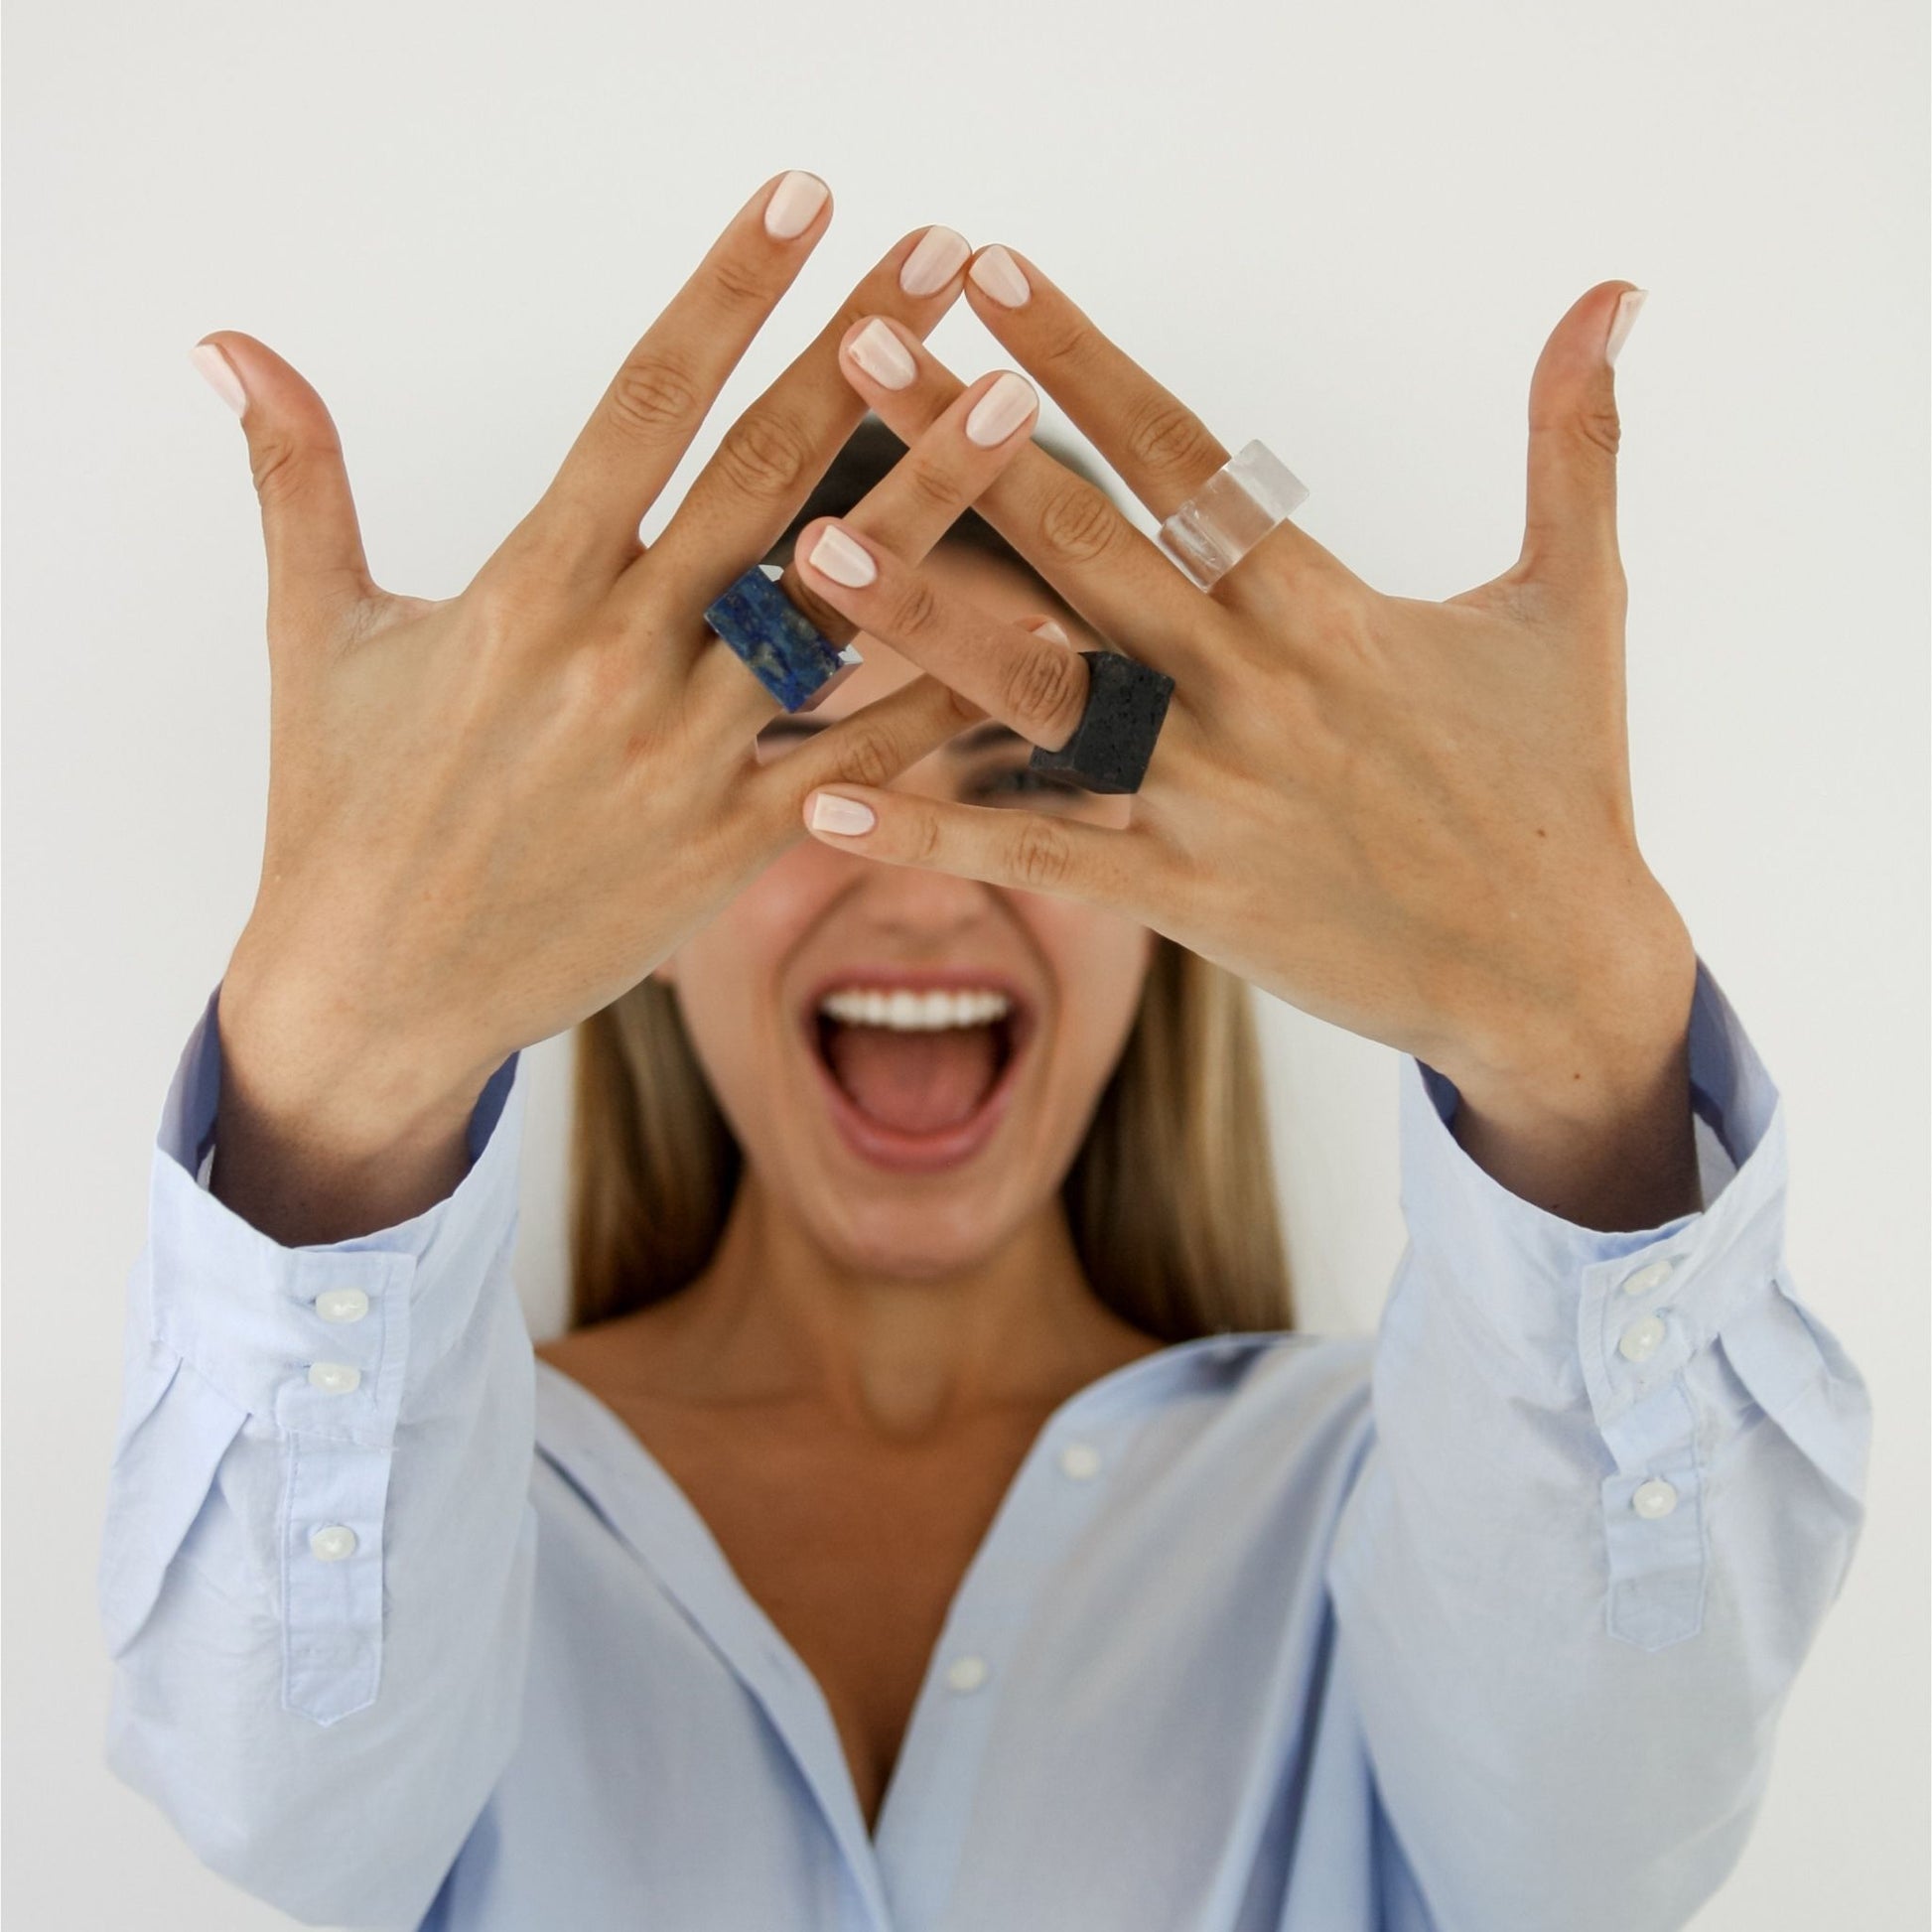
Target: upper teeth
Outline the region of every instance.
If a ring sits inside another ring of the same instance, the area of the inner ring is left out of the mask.
[[[841,989],[823,997],[818,1011],[844,1023],[882,1026],[898,1030],[928,1030],[981,1025],[1005,1017],[1012,1003],[1006,994],[992,990],[914,992],[902,989],[890,992],[861,989]]]

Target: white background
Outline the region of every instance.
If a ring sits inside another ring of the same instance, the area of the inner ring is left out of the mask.
[[[7,107],[8,1183],[6,1386],[7,1892],[21,1932],[103,1926],[234,1932],[284,1921],[198,1866],[158,1814],[100,1766],[107,1680],[91,1592],[118,1379],[123,1281],[143,1235],[148,1150],[169,1074],[252,903],[264,802],[266,678],[260,535],[239,428],[186,359],[201,334],[237,327],[271,344],[316,382],[342,427],[375,576],[392,590],[456,592],[541,489],[618,361],[759,180],[800,165],[833,184],[835,221],[672,488],[894,237],[933,219],[1028,252],[1233,446],[1259,434],[1313,486],[1305,526],[1381,589],[1440,598],[1496,573],[1517,555],[1527,376],[1544,336],[1579,292],[1616,275],[1653,291],[1620,363],[1631,746],[1640,842],[1786,1095],[1792,1164],[1788,1250],[1800,1292],[1867,1374],[1878,1420],[1865,1542],[1790,1701],[1757,1833],[1699,1932],[1924,1925],[1927,1249],[1924,16],[1916,1],[1483,0],[1483,4],[812,6],[41,3],[12,8]],[[1393,1053],[1277,1007],[1267,1015],[1287,1206],[1307,1327],[1371,1330],[1399,1248]],[[563,1041],[535,1049],[522,1277],[539,1333],[560,1319]],[[1003,359],[962,304],[932,343],[964,374]]]

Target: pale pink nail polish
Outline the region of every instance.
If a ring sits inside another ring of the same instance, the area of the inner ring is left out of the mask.
[[[847,353],[860,369],[885,388],[897,390],[909,385],[916,375],[916,363],[898,337],[884,320],[874,317],[849,344]]]
[[[933,226],[922,236],[901,268],[899,280],[902,291],[913,296],[931,295],[948,285],[971,253],[970,245],[964,237],[948,227]]]
[[[1607,363],[1614,365],[1619,352],[1636,321],[1648,294],[1648,290],[1635,289],[1624,292],[1616,305],[1604,346],[1604,355]]]
[[[1023,306],[1030,298],[1032,291],[1027,278],[1009,251],[997,244],[982,251],[974,260],[969,273],[972,280],[991,298],[1008,308]]]
[[[793,239],[810,226],[829,195],[829,187],[819,178],[804,171],[791,171],[782,178],[771,193],[764,211],[763,223],[768,234],[777,239]]]
[[[873,810],[861,801],[825,792],[817,792],[812,797],[808,822],[809,829],[847,835],[863,834],[873,829],[876,819]]]
[[[874,582],[877,572],[874,561],[864,548],[836,526],[828,526],[821,534],[809,555],[809,561],[813,568],[836,583],[853,588],[862,588]]]
[[[1051,619],[1043,619],[1030,623],[1026,626],[1035,634],[1042,636],[1063,645],[1070,645],[1071,640],[1064,628]]]
[[[248,406],[246,393],[232,364],[216,344],[205,343],[196,345],[191,351],[191,360],[214,390],[239,417]]]
[[[965,426],[968,439],[979,447],[990,448],[1002,443],[1037,409],[1037,396],[1032,384],[1019,374],[1008,370],[981,397],[970,412]]]

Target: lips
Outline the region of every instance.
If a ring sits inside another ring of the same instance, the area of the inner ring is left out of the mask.
[[[1006,974],[965,968],[915,969],[855,967],[820,978],[801,1003],[800,1028],[840,1141],[870,1165],[897,1173],[927,1173],[952,1168],[971,1158],[991,1139],[1007,1112],[1035,1028],[1034,1004],[1026,991]],[[826,1044],[836,1023],[819,1014],[820,1001],[834,989],[857,986],[889,992],[998,990],[1011,1002],[1007,1016],[993,1023],[995,1069],[990,1083],[965,1115],[921,1132],[892,1125],[868,1112],[840,1082]]]

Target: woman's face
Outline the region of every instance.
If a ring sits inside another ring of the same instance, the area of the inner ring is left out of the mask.
[[[1055,1196],[1132,1026],[1154,942],[1149,929],[1096,907],[919,869],[884,865],[806,837],[786,851],[657,971],[673,984],[694,1048],[759,1184],[841,1266],[895,1277],[940,1278],[990,1255]],[[1026,809],[1120,828],[1132,801],[1063,786],[1026,768],[1031,746],[992,721],[968,729],[898,776],[895,788],[996,809]],[[974,550],[940,545],[925,563],[941,590],[954,590],[998,618],[1055,617],[1079,648],[1095,643],[1026,576]],[[759,738],[762,759],[781,758],[806,735],[912,679],[918,668],[864,632],[856,641],[866,661],[811,713],[776,719]]]

